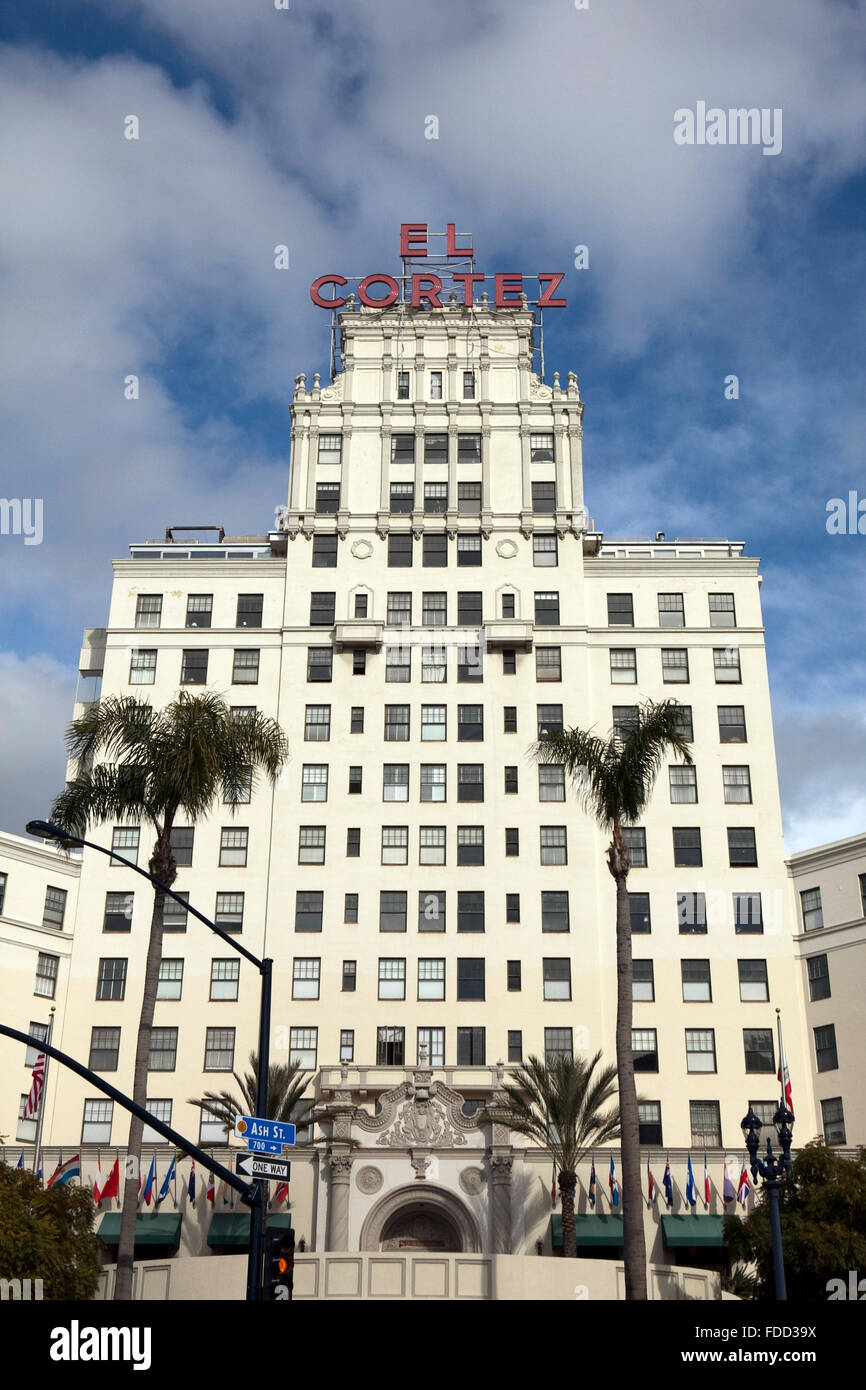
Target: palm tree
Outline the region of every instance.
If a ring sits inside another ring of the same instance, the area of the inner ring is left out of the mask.
[[[235,717],[221,697],[212,691],[193,696],[183,692],[160,711],[133,696],[109,697],[95,705],[68,727],[66,742],[75,775],[52,805],[52,820],[74,834],[85,835],[89,824],[120,822],[149,824],[155,836],[148,871],[170,889],[176,879],[177,867],[171,844],[171,831],[179,812],[191,824],[208,814],[220,794],[232,807],[247,800],[259,769],[273,783],[288,754],[287,741],[277,722],[258,713]],[[133,1098],[141,1107],[146,1104],[149,1051],[162,950],[164,890],[155,885],[134,1067]],[[128,1155],[136,1160],[126,1175],[118,1250],[115,1299],[131,1299],[135,1224],[138,1193],[137,1172],[141,1157],[142,1121],[133,1116],[129,1125]]]
[[[304,1101],[302,1097],[308,1083],[308,1074],[294,1064],[270,1063],[268,1070],[268,1101],[266,1118],[296,1123],[300,1128],[310,1117],[314,1103],[312,1099]],[[232,1073],[241,1097],[228,1091],[206,1092],[201,1099],[190,1098],[189,1103],[221,1120],[227,1135],[233,1132],[237,1115],[256,1114],[258,1077],[258,1055],[251,1051],[249,1058],[251,1070],[239,1076],[236,1072]]]
[[[606,853],[608,868],[616,883],[617,1014],[616,1025],[616,1052],[622,1137],[624,1263],[627,1300],[647,1299],[646,1257],[640,1179],[639,1124],[632,1049],[632,963],[628,876],[631,857],[622,829],[639,821],[648,805],[659,769],[670,753],[691,765],[692,757],[682,734],[681,709],[674,700],[641,703],[627,729],[613,732],[607,739],[579,728],[557,730],[535,746],[539,760],[563,765],[572,777],[584,808],[595,818],[600,828],[612,837]]]
[[[577,1255],[574,1204],[578,1163],[591,1148],[620,1137],[619,1111],[616,1106],[602,1114],[602,1108],[615,1093],[616,1069],[610,1066],[597,1070],[602,1055],[599,1050],[589,1062],[565,1052],[547,1062],[531,1055],[523,1065],[510,1070],[515,1084],[504,1088],[504,1097],[494,1099],[483,1117],[525,1136],[550,1152],[556,1165],[562,1206],[563,1254],[570,1257]]]

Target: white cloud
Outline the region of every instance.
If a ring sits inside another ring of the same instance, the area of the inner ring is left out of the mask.
[[[0,818],[0,829],[24,835],[27,820],[46,818],[53,798],[63,789],[66,771],[63,735],[72,715],[76,673],[46,653],[22,659],[12,652],[0,651]]]

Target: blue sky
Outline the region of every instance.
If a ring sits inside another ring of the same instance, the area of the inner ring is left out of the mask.
[[[1,495],[44,498],[44,544],[0,535],[0,827],[17,831],[63,781],[62,730],[69,714],[81,629],[105,621],[112,557],[176,520],[206,517],[237,533],[264,531],[287,490],[289,392],[296,372],[327,371],[326,316],[308,301],[315,274],[394,269],[401,220],[472,229],[482,269],[567,269],[568,309],[546,316],[547,372],[578,370],[584,399],[586,491],[595,524],[609,534],[729,535],[760,557],[787,843],[790,850],[866,829],[863,582],[866,536],[828,536],[826,501],[866,487],[862,377],[864,169],[863,5],[831,0],[741,0],[711,8],[684,0],[592,2],[580,12],[567,0],[441,0],[435,11],[384,0],[330,7],[293,1],[287,12],[264,0],[90,0],[3,10],[0,85],[5,202],[0,258],[6,329],[0,349],[5,442]],[[768,157],[756,146],[676,146],[673,112],[697,104],[782,108],[782,153]],[[124,401],[123,377],[140,375],[141,399]],[[290,246],[291,270],[274,270],[273,247]],[[140,140],[123,140],[123,118],[138,115]],[[572,269],[575,245],[590,247],[589,269]],[[724,378],[738,375],[740,399],[725,400]],[[438,116],[439,139],[425,140],[425,117]]]

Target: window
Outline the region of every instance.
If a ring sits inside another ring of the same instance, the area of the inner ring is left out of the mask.
[[[64,921],[67,897],[67,891],[49,885],[46,889],[43,912],[42,926],[62,931]]]
[[[435,1067],[445,1067],[445,1028],[418,1028],[417,1032],[418,1048],[418,1064],[425,1064]]]
[[[319,515],[335,514],[339,511],[340,487],[339,482],[319,482],[316,486],[316,493],[315,512]]]
[[[484,802],[484,768],[483,764],[458,764],[458,779],[457,798],[458,802]]]
[[[407,645],[400,645],[386,647],[386,671],[385,678],[387,682],[409,682],[411,678],[411,647]]]
[[[477,535],[459,535],[457,539],[457,567],[476,567],[482,564],[481,534]],[[468,486],[463,484],[459,487]]]
[[[353,649],[353,675],[362,675],[366,674],[366,650],[362,648]]]
[[[446,707],[441,705],[422,705],[421,734],[422,741],[444,741],[446,737]],[[408,707],[404,707],[406,712],[406,733],[404,737],[408,738]],[[386,740],[388,736],[386,724]]]
[[[532,506],[533,512],[539,514],[553,514],[556,509],[556,486],[554,481],[535,481],[531,483]]]
[[[457,462],[481,462],[481,435],[476,433],[459,433],[458,438]]]
[[[423,535],[422,546],[422,567],[448,567],[447,537],[446,533],[434,533],[428,532]]]
[[[684,959],[681,961],[682,997],[684,1002],[711,1002],[712,998],[710,961],[706,959]]]
[[[193,859],[194,835],[194,827],[173,827],[170,833],[170,847],[177,866],[182,867],[191,866]]]
[[[55,998],[59,964],[59,957],[48,953],[38,952],[34,991],[36,995],[49,998]]]
[[[187,906],[189,896],[188,892],[181,892],[176,895],[184,901],[180,902],[166,896],[163,907],[163,932],[186,932],[188,915]]]
[[[290,1029],[289,1059],[290,1063],[305,1070],[315,1071],[317,1063],[317,1035],[318,1031],[316,1027],[295,1027]]]
[[[203,1070],[208,1071],[232,1071],[234,1066],[235,1029],[210,1027],[206,1031],[205,1053]]]
[[[475,381],[475,372],[471,370],[462,372],[463,388],[463,399],[474,399],[476,394]]]
[[[134,895],[123,892],[107,892],[106,897],[103,924],[103,932],[129,932],[131,928],[131,921],[134,905]]]
[[[546,625],[559,625],[560,621],[559,602],[559,593],[552,591],[537,591],[534,596],[534,621],[537,626]]]
[[[401,370],[396,373],[397,391],[397,399],[409,399],[410,383],[410,373],[406,370]]]
[[[182,653],[182,662],[180,680],[181,685],[207,684],[208,659],[209,655],[208,649],[184,649]]]
[[[723,743],[743,743],[747,741],[744,706],[718,706],[719,740]]]
[[[702,1072],[713,1073],[717,1070],[716,1062],[714,1029],[685,1029],[685,1037],[687,1072],[692,1073]]]
[[[734,595],[729,593],[709,595],[709,611],[710,627],[732,627],[736,626]]]
[[[866,873],[859,874],[859,882],[861,901],[861,910],[863,915],[866,916]],[[2,911],[2,899],[0,899],[0,911]]]
[[[624,743],[639,726],[639,714],[637,705],[613,705],[612,710],[612,727],[614,735]]]
[[[677,910],[679,934],[706,934],[707,929],[706,908],[706,897],[704,892],[686,892],[677,894]]]
[[[481,510],[481,483],[473,481],[458,482],[458,515],[478,515]]]
[[[342,992],[355,992],[356,988],[357,974],[357,964],[355,960],[344,960],[342,964]]]
[[[310,626],[332,626],[335,620],[335,609],[336,597],[335,592],[315,591],[310,594]]]
[[[296,890],[295,932],[318,932],[322,930],[323,905],[323,891]]]
[[[571,1027],[546,1027],[544,1031],[545,1061],[547,1065],[552,1065],[561,1059],[573,1059],[573,1033]]]
[[[674,866],[679,867],[702,867],[701,830],[697,827],[673,827]]]
[[[445,626],[447,622],[447,593],[441,592],[424,592],[422,596],[422,622],[424,626]]]
[[[443,375],[442,371],[430,371],[430,399],[442,399],[443,387]]]
[[[752,959],[739,959],[738,964],[738,971],[740,998],[742,1002],[763,1001],[769,1001],[769,991],[767,965],[766,960]]]
[[[307,671],[307,682],[330,682],[332,678],[333,650],[329,647],[310,647],[306,650],[308,654]]]
[[[395,514],[407,514],[412,512],[414,505],[414,484],[410,482],[390,482],[390,513]]]
[[[519,856],[519,828],[506,828],[505,833],[505,853],[506,857],[514,857]]]
[[[408,592],[392,592],[387,594],[387,612],[386,621],[389,626],[411,626],[412,620],[412,595]]]
[[[608,626],[616,625],[634,627],[633,600],[632,594],[615,593],[607,595],[607,606]]]
[[[730,866],[757,866],[758,861],[756,849],[755,832],[753,828],[728,828],[727,832]]]
[[[517,794],[518,790],[518,766],[508,765],[504,769],[504,788],[505,794]]]
[[[659,1068],[658,1061],[657,1033],[656,1028],[632,1029],[632,1045],[634,1068],[635,1072],[658,1072]]]
[[[771,1029],[743,1029],[745,1060],[745,1069],[747,1073],[776,1073],[776,1067],[774,1051],[773,1033]]]
[[[444,891],[432,890],[423,891],[419,892],[418,905],[418,931],[444,931],[446,927],[446,895]]]
[[[483,1000],[485,996],[485,958],[458,958],[457,965],[457,1000]]]
[[[382,837],[381,860],[383,865],[404,865],[408,863],[408,827],[382,826]]]
[[[521,919],[520,916],[520,895],[517,893],[508,893],[506,896],[506,923],[519,923]]]
[[[97,1000],[123,1000],[125,996],[125,988],[127,972],[127,958],[101,958],[99,962],[96,995]],[[30,1032],[35,1033],[37,1025],[31,1024]]]
[[[698,1149],[722,1148],[720,1109],[718,1101],[690,1101],[691,1147]]]
[[[457,865],[484,865],[484,827],[472,826],[458,826],[457,833]]]
[[[301,800],[305,802],[327,802],[328,788],[328,765],[312,765],[304,764],[302,771],[302,789]]]
[[[145,1101],[145,1107],[157,1120],[161,1120],[164,1124],[170,1125],[172,1116],[172,1099],[156,1099],[147,1097]],[[152,1126],[143,1125],[142,1140],[146,1144],[168,1143],[165,1137],[159,1133]]]
[[[423,646],[422,651],[422,683],[444,683],[447,678],[447,648],[443,645],[438,646]]]
[[[5,896],[7,881],[7,874],[4,872],[0,872],[0,915],[3,914],[5,902]]]
[[[633,969],[632,992],[633,1002],[654,1002],[654,965],[652,959],[634,959],[632,965]]]
[[[543,996],[545,1000],[571,1000],[571,963],[569,958],[543,958]]]
[[[148,1071],[174,1071],[176,1066],[178,1030],[175,1026],[171,1028],[152,1028],[148,1064]]]
[[[714,670],[716,683],[741,683],[740,657],[738,648],[718,648],[713,650]]]
[[[647,867],[648,862],[647,855],[646,830],[642,827],[624,827],[622,832],[624,841],[629,852],[630,868]]]
[[[238,997],[240,963],[239,959],[226,959],[214,958],[211,964],[210,987],[209,997],[211,1001],[235,1001]]]
[[[501,598],[501,617],[504,619],[513,619],[516,615],[516,594],[510,591],[502,593]]]
[[[93,1071],[117,1071],[121,1031],[119,1027],[93,1027],[91,1033],[91,1039],[88,1066]]]
[[[322,826],[300,826],[299,831],[298,864],[324,864],[325,860],[326,836],[326,828]]]
[[[567,832],[564,826],[544,827],[540,827],[540,864],[545,865],[565,865],[567,861]]]
[[[405,1031],[402,1027],[378,1027],[377,1032],[377,1065],[394,1065],[403,1066],[405,1049],[404,1045]]]
[[[323,464],[339,464],[341,460],[341,447],[342,439],[339,434],[323,434],[319,436],[318,451],[318,463]]]
[[[677,727],[681,738],[686,742],[692,742],[694,738],[692,710],[692,706],[679,705],[676,710],[678,718],[677,721]]]
[[[354,597],[353,614],[356,619],[364,619],[368,618],[369,596],[368,592],[355,592]]]
[[[130,666],[129,683],[133,685],[145,685],[154,683],[157,660],[157,649],[138,649],[132,651]]]
[[[507,990],[510,992],[517,992],[521,990],[522,986],[522,979],[521,962],[518,960],[509,960],[507,963]]]
[[[407,892],[402,890],[398,891],[389,891],[381,890],[380,895],[379,926],[380,932],[405,932],[407,928]]]
[[[659,626],[669,628],[684,626],[684,614],[683,595],[679,593],[659,593],[658,601]]]
[[[179,1000],[182,995],[183,972],[184,964],[183,960],[178,958],[170,959],[165,958],[160,961],[160,966],[156,996],[158,1000]]]
[[[139,595],[136,602],[135,628],[159,628],[161,623],[162,595]]]
[[[828,958],[826,954],[807,958],[807,969],[810,1001],[814,1002],[831,996],[829,973]]]
[[[472,644],[458,646],[457,657],[458,662],[457,673],[458,683],[463,683],[483,680],[483,666],[481,649],[479,645]]]
[[[110,1144],[113,1109],[113,1100],[85,1100],[84,1104],[81,1140],[82,1144]]]
[[[354,1060],[354,1030],[343,1029],[340,1033],[340,1062],[350,1062]]]
[[[245,866],[247,862],[249,832],[247,828],[227,827],[221,829],[221,837],[219,863],[222,866]]]
[[[650,894],[641,892],[633,893],[629,892],[629,902],[631,933],[645,934],[651,932]]]
[[[445,1000],[445,959],[421,958],[418,962],[418,1000]]]
[[[657,1101],[646,1101],[638,1105],[639,1133],[639,1141],[640,1145],[657,1146],[662,1146],[661,1103]]]
[[[541,891],[541,923],[543,932],[568,932],[570,928],[569,895],[567,891]]]
[[[410,724],[410,707],[406,705],[385,705],[385,712],[384,735],[385,741],[408,741]]]
[[[444,827],[421,827],[419,831],[419,865],[444,865],[446,861],[446,831]]]
[[[388,539],[388,567],[412,567],[413,557],[413,537],[411,532],[404,533],[390,532]]]
[[[210,628],[212,624],[212,610],[213,596],[209,594],[189,594],[187,604],[185,624],[186,628]]]
[[[482,741],[484,736],[483,717],[483,707],[479,705],[458,705],[458,741]]]
[[[536,662],[536,680],[558,682],[562,680],[561,663],[561,647],[540,646],[535,648]]]
[[[424,484],[424,514],[429,515],[443,514],[447,512],[448,502],[448,496],[447,483],[441,482],[429,482]]]
[[[552,433],[530,433],[530,462],[554,461],[554,438]]]
[[[823,913],[820,887],[800,891],[800,899],[804,931],[816,930],[823,927]]]
[[[237,774],[240,780],[238,785],[232,789],[223,785],[223,800],[225,804],[241,805],[250,803],[252,792],[252,769],[251,767]]]
[[[483,597],[481,592],[469,591],[459,591],[457,597],[458,604],[457,611],[457,625],[465,627],[479,627],[483,625],[482,613]]]
[[[360,827],[352,827],[347,829],[347,840],[346,857],[360,857]]]
[[[751,803],[752,799],[750,780],[750,770],[748,766],[723,766],[724,799],[726,803]]]
[[[329,568],[337,566],[337,534],[318,534],[313,537],[312,568]]]
[[[637,682],[636,657],[636,649],[610,649],[610,677],[611,683],[629,684]]]
[[[537,567],[556,567],[558,563],[558,543],[556,534],[533,534],[533,564]]]
[[[470,1066],[480,1066],[485,1065],[486,1056],[485,1031],[484,1027],[457,1027],[457,1065]]]
[[[414,434],[397,434],[392,437],[392,462],[413,464],[415,456],[415,439]]]
[[[424,459],[425,463],[438,462],[442,463],[447,462],[448,450],[448,434],[434,433],[424,433]]]
[[[668,683],[689,683],[689,673],[688,650],[684,648],[677,648],[673,649],[661,649],[663,682]]]
[[[261,628],[263,619],[263,594],[239,594],[237,604],[236,627]]]
[[[228,932],[240,932],[243,926],[244,894],[240,892],[221,892],[216,894],[215,923]]]
[[[320,995],[320,984],[321,962],[319,958],[295,958],[293,962],[292,999],[318,999]]]
[[[364,733],[364,707],[352,707],[350,719],[350,734]]]
[[[305,713],[305,730],[304,735],[305,741],[330,741],[330,718],[331,712],[330,705],[307,705]]]
[[[696,803],[698,800],[696,774],[695,766],[673,766],[669,768],[670,796],[671,803]]]
[[[420,798],[422,802],[444,802],[446,798],[446,765],[433,765],[427,764],[421,766],[420,777]],[[404,799],[408,799],[408,786],[407,795]]]
[[[748,1107],[762,1123],[761,1138],[765,1142],[767,1137],[773,1135],[773,1117],[779,1105],[779,1101],[748,1100]]]
[[[821,1100],[822,1120],[825,1143],[829,1145],[846,1145],[846,1132],[845,1128],[842,1097]]]
[[[508,1063],[519,1063],[523,1061],[522,1046],[522,1030],[508,1030]]]
[[[537,706],[537,736],[540,741],[546,738],[551,734],[562,731],[563,725],[563,705],[551,705],[545,704]]]
[[[821,1072],[838,1068],[838,1058],[834,1024],[814,1028],[814,1033],[817,1071]],[[772,1050],[772,1033],[769,1029],[770,1047]]]
[[[385,764],[383,768],[383,801],[402,802],[409,801],[409,764]]]

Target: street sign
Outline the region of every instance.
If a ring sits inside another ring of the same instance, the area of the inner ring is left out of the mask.
[[[281,1158],[263,1157],[252,1153],[247,1154],[238,1154],[236,1158],[236,1172],[243,1176],[263,1180],[269,1180],[281,1182],[288,1182],[290,1178],[291,1166],[289,1161]]]
[[[238,1116],[235,1121],[234,1134],[249,1141],[254,1139],[276,1143],[279,1147],[274,1151],[279,1152],[281,1145],[294,1145],[296,1137],[296,1126],[292,1123],[247,1116]]]
[[[289,1153],[288,1147],[278,1142],[273,1142],[268,1140],[254,1139],[247,1139],[248,1152],[259,1154],[274,1154],[279,1155],[283,1154],[285,1149]]]

